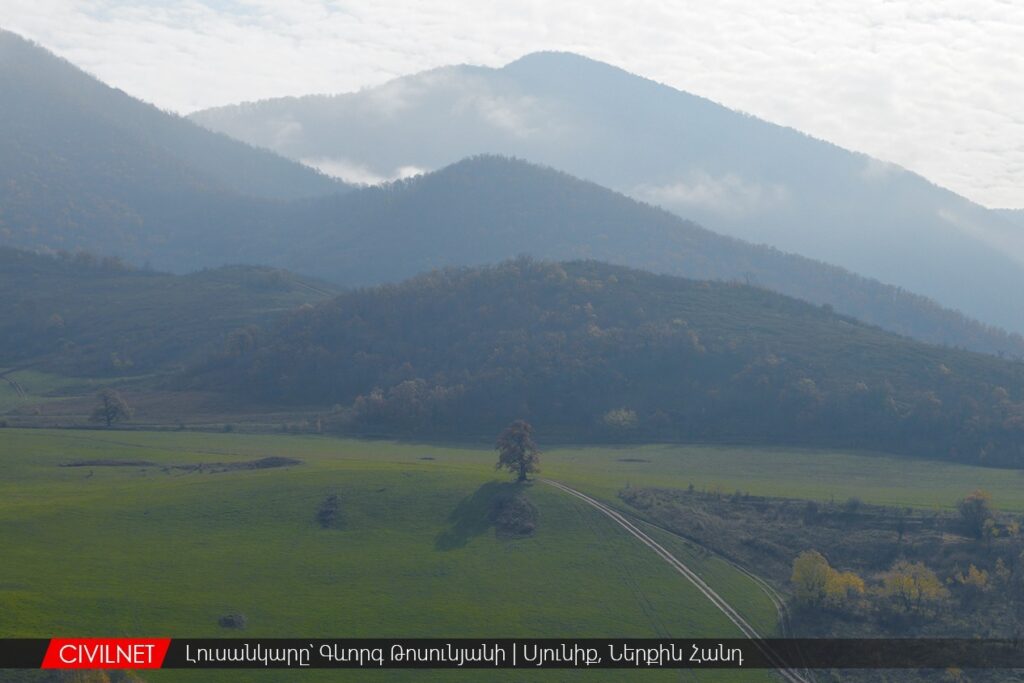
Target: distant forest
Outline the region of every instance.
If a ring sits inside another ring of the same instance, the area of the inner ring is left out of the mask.
[[[223,346],[225,336],[245,325],[268,323],[279,315],[304,303],[323,300],[336,293],[320,282],[302,280],[286,272],[265,267],[245,266],[223,267],[181,276],[135,269],[113,257],[97,257],[87,253],[44,255],[0,247],[0,344],[0,368],[27,366],[74,376],[129,376],[181,368],[186,362]]]
[[[328,427],[351,432],[438,435],[494,434],[512,418],[526,418],[548,439],[603,440],[727,440],[869,448],[978,464],[1024,466],[1024,364],[908,340],[815,306],[744,284],[697,281],[657,275],[594,262],[542,263],[523,258],[492,267],[435,271],[400,284],[355,291],[290,312],[276,327],[236,329],[227,348],[192,369],[184,383],[194,387],[225,389],[254,400],[295,405],[336,405],[327,420]]]

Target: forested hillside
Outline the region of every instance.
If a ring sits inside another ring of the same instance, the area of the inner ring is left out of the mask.
[[[975,463],[1024,465],[1024,365],[983,355],[941,348],[901,338],[808,304],[747,285],[685,280],[591,262],[548,264],[521,259],[495,267],[437,271],[403,283],[347,293],[328,302],[291,313],[275,328],[259,334],[253,344],[217,355],[193,371],[189,382],[195,386],[224,388],[266,402],[339,404],[333,418],[337,429],[424,434],[490,434],[513,418],[526,418],[546,434],[581,440],[727,440],[855,446]]]
[[[245,343],[252,333],[247,326],[268,322],[276,315],[307,302],[321,301],[333,293],[321,283],[310,284],[286,272],[264,267],[225,267],[182,276],[135,270],[114,259],[102,259],[86,254],[51,257],[0,247],[0,353],[0,369],[27,364],[72,375],[131,375],[172,368],[234,344]]]
[[[210,131],[107,86],[63,60],[12,33],[0,30],[0,227],[0,240],[10,246],[91,251],[114,254],[140,262],[151,259],[166,268],[170,260],[168,252],[180,258],[187,252],[182,243],[199,240],[210,232],[239,236],[239,215],[256,203],[344,192],[347,186],[302,165]]]

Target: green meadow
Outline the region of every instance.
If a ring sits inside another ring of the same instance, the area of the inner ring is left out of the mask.
[[[0,377],[0,414],[25,406],[30,406],[49,400],[59,400],[59,393],[72,388],[80,393],[94,391],[110,380],[97,379],[80,379],[26,369],[7,372],[3,374],[19,383],[25,393],[20,393],[4,377]],[[5,372],[0,368],[0,373]]]
[[[113,635],[375,637],[511,637],[534,636],[609,637],[732,636],[737,630],[670,567],[601,514],[572,497],[537,481],[526,492],[539,511],[540,529],[530,538],[499,538],[489,520],[490,499],[509,482],[494,470],[490,452],[304,437],[9,429],[0,431],[0,545],[0,636]],[[771,605],[753,583],[733,570],[720,581],[745,612],[770,629]],[[299,458],[302,465],[261,470],[201,471],[172,466],[246,461],[270,455]],[[151,680],[281,680],[272,672],[203,672],[147,673]],[[315,517],[321,502],[336,494],[341,506],[334,528],[321,528]],[[151,465],[60,467],[81,460],[130,460]],[[221,628],[218,618],[234,612],[246,615],[245,631]],[[480,680],[469,672],[432,672],[436,680]],[[680,680],[680,674],[642,671],[641,679]],[[573,672],[573,678],[612,680],[607,672]],[[382,680],[403,679],[400,672],[374,672]],[[749,672],[742,680],[768,680],[765,672]],[[708,673],[698,680],[735,680]],[[543,678],[559,681],[567,672],[552,672]],[[304,679],[330,678],[326,673],[310,672]],[[506,672],[501,678],[516,679],[520,672]]]
[[[494,453],[478,448],[301,436],[159,432],[0,429],[0,636],[109,635],[380,637],[418,636],[477,637],[709,637],[737,635],[735,628],[680,575],[596,510],[540,481],[529,486],[527,496],[539,510],[539,530],[530,538],[499,537],[488,516],[493,497],[512,484],[493,468]],[[640,446],[555,448],[542,455],[542,473],[618,505],[616,494],[623,486],[688,487],[827,500],[857,497],[867,502],[946,508],[973,487],[986,488],[1003,510],[1024,510],[1019,473],[875,455],[742,447]],[[663,534],[657,536],[765,633],[774,632],[772,602],[748,576],[682,540]],[[216,674],[207,671],[146,674],[153,680],[281,680],[270,672]],[[638,677],[659,680],[769,680],[764,672],[710,674],[638,672]],[[269,456],[297,458],[302,464],[283,468],[218,471],[218,464],[248,461]],[[333,528],[321,528],[315,514],[329,495],[339,496],[339,513]],[[222,629],[217,619],[232,612],[246,615],[245,631]],[[143,461],[146,465],[61,467],[71,461]],[[467,672],[431,672],[435,680],[478,680]],[[575,679],[618,680],[606,672],[572,672]],[[374,672],[373,679],[401,680],[400,672]],[[522,672],[489,673],[488,678],[518,679]],[[327,673],[308,672],[302,679],[328,679]],[[561,681],[564,672],[543,677]]]

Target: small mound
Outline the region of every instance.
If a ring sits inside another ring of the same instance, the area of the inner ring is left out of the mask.
[[[240,613],[232,613],[221,616],[218,620],[218,625],[223,628],[234,629],[245,629],[247,622],[245,615]]]
[[[146,467],[155,466],[155,463],[149,461],[137,460],[96,459],[91,460],[78,460],[60,464],[59,467]]]
[[[646,463],[650,462],[649,460],[640,458],[634,458],[631,457],[627,458],[619,458],[618,460],[619,462],[638,463]]]
[[[174,465],[172,469],[190,471],[217,473],[244,470],[255,470],[287,467],[301,464],[302,460],[279,456],[270,456],[264,458],[248,461],[226,463],[220,462],[183,465]]]
[[[538,522],[538,510],[521,492],[517,494],[497,500],[493,513],[493,520],[496,531],[500,536],[513,537],[523,537],[532,535],[536,530]]]
[[[291,466],[301,464],[302,460],[280,456],[271,456],[256,460],[237,463],[232,463],[227,466],[236,469],[262,469]]]

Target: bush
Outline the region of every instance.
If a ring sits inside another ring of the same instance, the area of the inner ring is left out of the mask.
[[[962,519],[968,533],[976,538],[982,538],[985,534],[987,524],[993,521],[993,512],[991,506],[991,495],[983,490],[977,489],[958,502],[958,508]]]
[[[337,527],[339,523],[340,500],[336,494],[331,494],[321,503],[316,516],[317,521],[321,528],[330,528]]]

